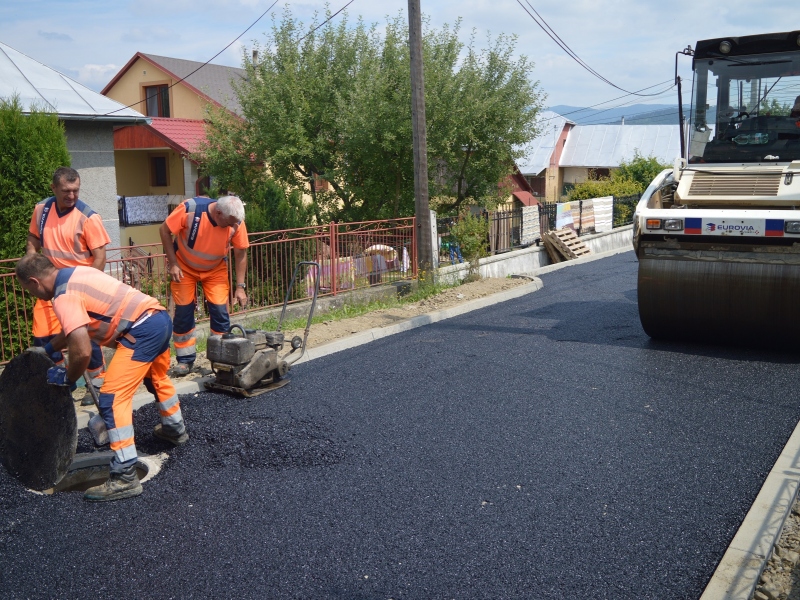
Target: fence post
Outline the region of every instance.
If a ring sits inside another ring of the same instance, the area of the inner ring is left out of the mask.
[[[337,235],[338,231],[336,222],[330,222],[330,259],[331,263],[330,267],[331,279],[331,289],[332,295],[336,296],[338,289],[338,242]]]

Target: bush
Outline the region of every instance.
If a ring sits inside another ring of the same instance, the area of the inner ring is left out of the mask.
[[[618,169],[614,170],[609,178],[588,181],[577,184],[568,192],[568,201],[581,200],[610,196],[621,197],[641,195],[658,173],[669,166],[661,163],[654,157],[642,157],[636,149],[633,158],[630,162],[623,161]]]
[[[50,187],[53,173],[58,166],[70,166],[71,160],[67,147],[63,126],[55,114],[33,109],[26,115],[17,95],[9,99],[0,99],[0,258],[14,258],[24,255],[28,228],[34,206],[37,202],[52,195]]]
[[[450,234],[460,246],[462,255],[469,264],[469,279],[479,279],[479,260],[488,255],[487,245],[488,233],[488,221],[481,216],[475,216],[468,212],[461,215],[457,221],[450,227]]]

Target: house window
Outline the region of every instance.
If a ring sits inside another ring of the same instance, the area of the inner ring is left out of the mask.
[[[144,88],[146,103],[146,108],[147,116],[156,117],[170,117],[169,94],[169,85],[159,85],[157,86],[148,86]]]
[[[329,188],[329,182],[317,174],[315,172],[313,175],[313,186],[315,192],[327,191]]]
[[[151,186],[156,187],[165,187],[169,185],[169,180],[168,159],[166,155],[158,155],[150,157]]]

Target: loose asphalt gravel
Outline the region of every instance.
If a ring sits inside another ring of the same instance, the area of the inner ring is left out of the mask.
[[[0,472],[0,596],[7,598],[307,598],[312,599],[499,598],[698,598],[800,416],[793,392],[799,385],[795,354],[651,342],[639,326],[636,303],[636,262],[631,252],[543,275],[543,291],[300,365],[293,370],[290,385],[250,401],[211,393],[181,397],[191,440],[187,446],[168,450],[170,459],[137,499],[105,504],[86,504],[78,493],[37,497]],[[149,433],[158,419],[152,404],[136,413],[136,437],[140,451],[155,453],[168,448]],[[90,437],[82,430],[78,451],[91,450]]]

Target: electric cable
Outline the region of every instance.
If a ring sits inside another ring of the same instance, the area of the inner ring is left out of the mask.
[[[535,16],[523,5],[522,0],[517,0],[517,2],[542,30],[565,52],[578,64],[588,72],[600,80],[614,88],[624,92],[630,95],[651,96],[650,94],[639,94],[635,92],[631,92],[615,84],[600,74],[579,57],[556,33],[539,14],[531,4],[529,0],[525,1],[536,16]]]
[[[215,58],[225,51],[260,21],[279,1],[275,0],[266,10],[241,33],[222,49],[209,59],[194,70],[171,85],[166,89],[170,89],[183,81],[210,63]],[[148,96],[144,99],[102,115],[105,116],[111,115],[127,108],[131,108],[144,102],[155,96]]]
[[[344,5],[344,6],[334,13],[324,21],[310,31],[304,36],[300,38],[296,42],[298,44],[331,20],[351,4],[356,0],[351,0]]]

